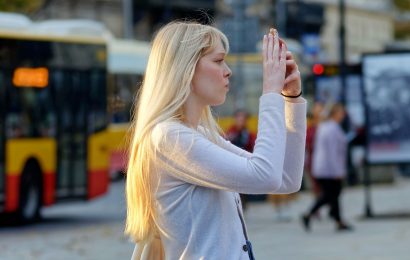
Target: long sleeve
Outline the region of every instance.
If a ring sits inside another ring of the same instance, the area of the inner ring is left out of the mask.
[[[287,183],[293,182],[299,178],[293,174],[286,177],[283,174],[285,168],[289,168],[288,171],[293,173],[295,168],[284,167],[285,157],[288,142],[294,145],[296,141],[302,139],[294,137],[286,131],[286,125],[299,127],[298,123],[291,121],[285,123],[285,102],[279,94],[264,94],[260,99],[258,134],[253,154],[249,154],[245,152],[231,152],[211,142],[204,136],[198,132],[177,123],[162,123],[153,132],[154,142],[158,148],[158,155],[159,167],[172,176],[183,181],[197,185],[243,193],[251,193],[255,194],[281,192],[288,189]],[[293,148],[289,150],[290,156],[295,159],[300,154],[292,155]],[[303,126],[299,133],[306,132]],[[300,164],[303,165],[303,157],[302,155]],[[304,144],[296,144],[300,146],[304,149]]]
[[[304,159],[306,135],[306,101],[302,103],[297,103],[285,102],[286,135],[286,144],[285,159],[284,163],[282,184],[279,189],[274,192],[277,193],[290,193],[298,191],[300,188],[303,176]],[[250,158],[253,154],[237,147],[229,142],[224,140],[223,147],[228,150],[242,157]]]
[[[285,158],[283,171],[283,179],[281,187],[274,193],[290,193],[298,191],[300,189],[303,176],[304,161],[305,155],[306,127],[306,103],[294,103],[286,102],[285,110],[286,116],[286,126],[287,130]]]

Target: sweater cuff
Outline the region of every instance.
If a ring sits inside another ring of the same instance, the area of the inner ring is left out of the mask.
[[[307,103],[307,101],[302,97],[294,98],[290,98],[284,97],[284,99],[286,102],[293,103]]]
[[[305,99],[302,99],[305,101],[302,103],[285,102],[285,111],[286,125],[288,129],[292,131],[296,131],[296,129],[306,128],[306,121],[307,103]]]
[[[274,93],[265,93],[267,94],[263,94],[260,98],[259,109],[260,112],[267,109],[272,108],[280,108],[282,111],[285,103],[283,98],[280,94]]]

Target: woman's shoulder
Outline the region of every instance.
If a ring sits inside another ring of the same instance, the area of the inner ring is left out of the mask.
[[[176,139],[180,140],[181,136],[191,136],[196,133],[195,130],[192,129],[181,123],[182,122],[167,120],[169,121],[164,121],[157,124],[154,127],[151,134],[154,143],[158,144],[164,142],[175,141]]]
[[[195,130],[178,121],[174,120],[169,120],[161,122],[160,122],[155,125],[152,131],[153,133],[158,134],[168,134],[176,132],[195,132]]]

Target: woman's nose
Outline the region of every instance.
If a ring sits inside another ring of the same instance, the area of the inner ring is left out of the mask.
[[[229,78],[232,74],[232,72],[228,65],[224,65],[226,66],[225,75],[225,76]]]

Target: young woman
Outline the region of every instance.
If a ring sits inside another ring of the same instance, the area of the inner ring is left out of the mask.
[[[263,37],[263,83],[260,101],[258,135],[253,153],[249,153],[224,140],[209,108],[224,103],[229,87],[231,71],[225,62],[225,57],[228,51],[228,40],[222,32],[211,26],[188,22],[173,22],[160,29],[153,41],[143,85],[139,94],[132,126],[132,136],[126,183],[127,215],[125,232],[137,243],[133,259],[253,259],[251,246],[247,236],[238,193],[255,194],[296,192],[300,188],[302,176],[306,127],[306,102],[301,96],[301,82],[298,67],[275,30]]]

